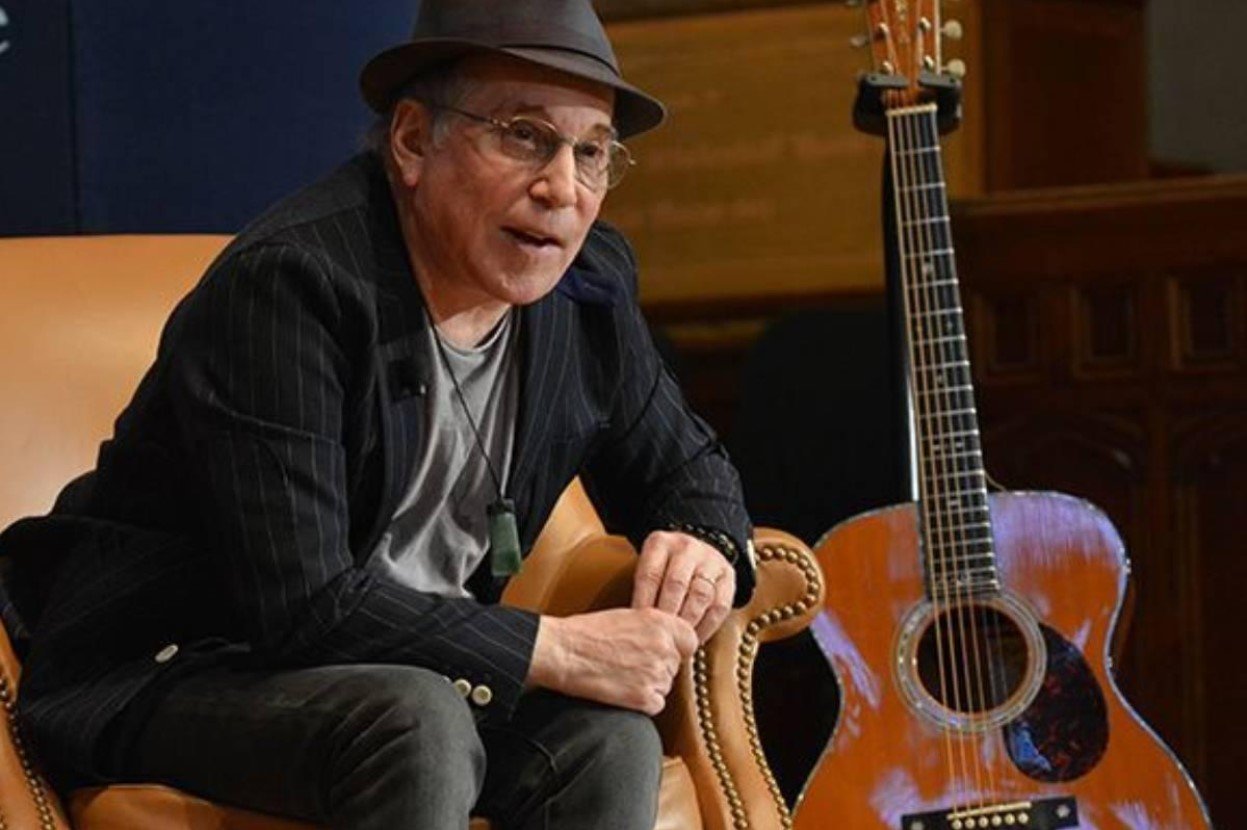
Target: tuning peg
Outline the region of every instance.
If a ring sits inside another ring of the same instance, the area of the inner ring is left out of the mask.
[[[849,42],[851,47],[857,49],[865,48],[872,40],[869,36],[863,34],[859,34],[850,38]]]
[[[844,6],[851,8],[857,8],[861,6],[864,0],[843,0]]]
[[[965,62],[960,59],[954,59],[949,61],[945,65],[945,70],[947,74],[959,79],[965,78],[967,70]]]
[[[958,20],[954,19],[950,19],[944,23],[941,30],[944,37],[949,40],[961,40],[964,35],[964,31],[962,23]]]

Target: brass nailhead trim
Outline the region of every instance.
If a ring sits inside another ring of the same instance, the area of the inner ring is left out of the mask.
[[[4,709],[10,737],[22,768],[27,787],[32,797],[39,815],[41,830],[55,830],[55,822],[43,783],[39,778],[26,752],[18,726],[15,694],[11,691],[7,678],[0,676],[0,705]],[[0,830],[6,830],[7,825],[2,814],[0,817]]]
[[[738,652],[736,674],[739,694],[742,701],[746,732],[752,754],[762,773],[781,817],[782,827],[789,830],[793,827],[792,817],[763,752],[753,710],[749,671],[757,652],[757,635],[763,628],[804,613],[814,605],[820,590],[819,575],[809,557],[792,548],[779,545],[765,545],[754,551],[760,561],[780,559],[801,569],[806,588],[800,601],[763,612],[747,624]],[[693,667],[698,720],[711,762],[722,789],[726,794],[735,830],[748,830],[747,816],[739,793],[726,768],[712,715],[708,683],[708,668],[704,649],[697,649]]]

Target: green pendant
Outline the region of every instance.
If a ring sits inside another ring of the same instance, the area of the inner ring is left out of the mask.
[[[494,577],[507,577],[519,572],[521,565],[520,545],[514,503],[509,499],[501,498],[488,506],[491,572]]]

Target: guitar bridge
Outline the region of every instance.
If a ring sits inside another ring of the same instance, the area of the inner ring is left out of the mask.
[[[1031,830],[1058,830],[1078,827],[1077,803],[1073,797],[1066,797],[975,807],[965,807],[947,811],[942,810],[901,816],[900,830],[990,830],[994,828],[1027,828]]]

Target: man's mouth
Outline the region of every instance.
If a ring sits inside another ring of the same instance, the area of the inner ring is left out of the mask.
[[[504,231],[522,244],[529,246],[540,248],[560,247],[561,243],[556,237],[545,235],[538,232],[525,230],[517,228],[507,227]]]

